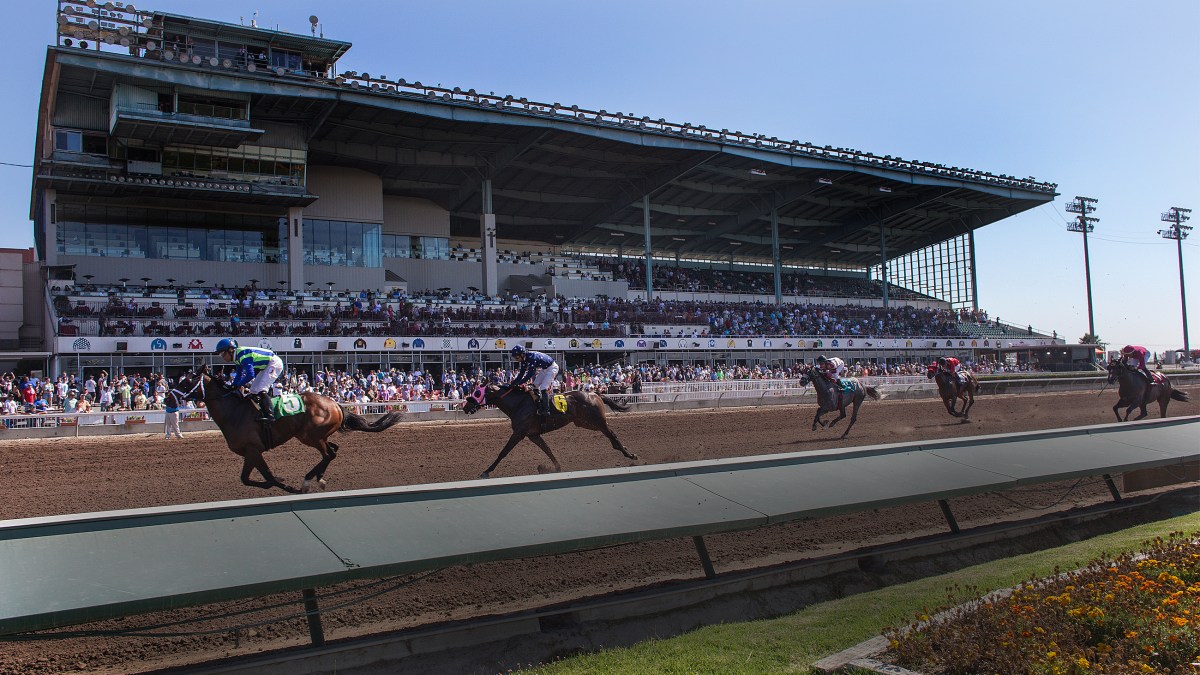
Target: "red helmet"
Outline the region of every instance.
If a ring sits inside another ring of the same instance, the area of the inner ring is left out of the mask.
[[[1127,345],[1121,350],[1123,354],[1131,354],[1135,353],[1135,348],[1131,345]]]

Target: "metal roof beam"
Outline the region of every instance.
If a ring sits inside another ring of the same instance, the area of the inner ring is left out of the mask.
[[[448,167],[478,167],[486,165],[480,156],[399,148],[374,144],[321,141],[310,145],[309,151],[319,154],[327,154],[334,158],[355,160],[387,166]]]
[[[488,176],[494,176],[509,166],[517,159],[530,149],[536,146],[549,132],[543,129],[529,132],[525,134],[516,142],[487,158]],[[466,202],[480,191],[483,176],[474,176],[461,183],[458,192],[448,200],[448,210],[453,211],[462,208]],[[496,193],[495,186],[492,194]]]
[[[952,187],[937,189],[933,195],[915,196],[911,198],[889,203],[884,211],[868,213],[853,220],[848,221],[839,228],[810,243],[810,249],[804,253],[811,255],[817,253],[826,245],[839,240],[869,225],[877,225],[883,223],[887,220],[907,213],[911,210],[920,208],[930,203],[934,203],[960,189]]]
[[[784,190],[757,194],[762,200],[746,200],[745,205],[736,215],[714,226],[705,236],[682,247],[686,251],[694,250],[726,234],[732,233],[761,218],[770,214],[771,208],[781,208],[798,200],[808,197],[827,185],[805,180],[793,183]]]

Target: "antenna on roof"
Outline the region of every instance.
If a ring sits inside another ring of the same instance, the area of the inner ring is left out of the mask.
[[[250,25],[252,28],[257,28],[257,20],[258,10],[255,10],[252,16],[251,22]]]
[[[310,15],[309,20],[311,27],[312,36],[316,37],[316,30],[318,22],[318,17],[315,15]]]

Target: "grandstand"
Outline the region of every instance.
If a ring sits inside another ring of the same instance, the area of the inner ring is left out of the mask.
[[[1053,183],[661,119],[337,70],[351,43],[122,6],[60,1],[55,44],[47,49],[31,200],[37,257],[43,267],[46,337],[52,370],[186,369],[206,360],[216,337],[235,332],[245,341],[272,346],[296,368],[410,366],[441,368],[504,363],[514,341],[558,354],[568,362],[626,360],[794,363],[824,349],[871,361],[910,360],[948,352],[971,356],[1051,347],[1069,363],[1078,356],[1055,335],[981,319],[974,273],[974,230],[1054,199]]]

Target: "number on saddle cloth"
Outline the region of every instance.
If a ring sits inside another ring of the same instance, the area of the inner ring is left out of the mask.
[[[300,414],[306,411],[305,405],[303,400],[299,395],[292,393],[288,393],[271,399],[271,403],[276,419],[283,417]]]

